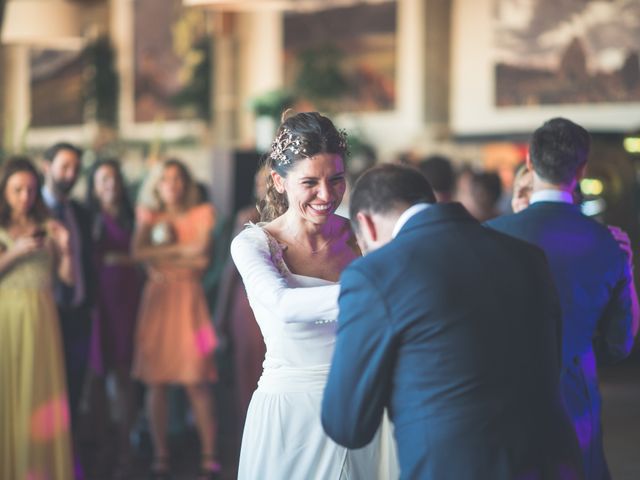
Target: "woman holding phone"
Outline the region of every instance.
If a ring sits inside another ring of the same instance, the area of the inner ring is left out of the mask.
[[[62,225],[49,218],[49,213],[41,197],[41,186],[37,172],[29,160],[23,157],[8,160],[0,175],[0,386],[0,426],[0,479],[46,478],[56,480],[66,480],[73,477],[65,372],[57,311],[52,291],[53,276],[57,275],[64,283],[73,284],[69,245],[69,234]]]

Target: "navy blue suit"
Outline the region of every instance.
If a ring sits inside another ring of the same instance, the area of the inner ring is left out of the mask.
[[[378,428],[384,408],[388,408],[393,425],[403,479],[510,480],[522,478],[581,478],[579,448],[560,398],[560,309],[543,252],[537,248],[481,226],[460,204],[436,204],[410,218],[392,242],[354,262],[342,274],[337,339],[333,361],[323,399],[322,420],[326,433],[340,444],[354,449],[368,443]]]
[[[601,401],[597,383],[596,360],[608,362],[621,360],[630,353],[633,343],[632,325],[631,274],[626,257],[606,227],[583,215],[577,206],[556,202],[536,202],[517,214],[500,217],[487,223],[490,227],[536,245],[545,250],[559,295],[563,314],[562,344],[563,348],[561,386],[565,403],[574,425],[583,453],[587,478],[597,480],[609,477],[602,445],[601,420]]]

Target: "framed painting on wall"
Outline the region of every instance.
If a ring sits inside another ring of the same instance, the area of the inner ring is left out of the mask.
[[[325,110],[355,113],[364,112],[380,112],[393,110],[396,106],[396,34],[397,2],[387,1],[337,8],[332,8],[313,12],[287,13],[284,17],[285,86],[304,100],[310,101],[315,107]]]
[[[87,66],[87,61],[82,51],[73,51],[32,49],[30,53],[30,73],[31,127],[35,128],[48,127],[76,126],[81,125],[84,121],[85,70]]]
[[[200,119],[208,116],[210,68],[210,42],[206,12],[201,9],[187,8],[183,6],[181,0],[133,0],[133,41],[134,57],[132,66],[134,70],[133,93],[133,120],[137,123]]]
[[[530,132],[547,119],[557,116],[567,117],[594,131],[625,131],[640,128],[640,2],[627,0],[483,0],[474,1],[458,0],[454,3],[452,46],[452,89],[451,108],[452,130],[459,135],[488,135]]]

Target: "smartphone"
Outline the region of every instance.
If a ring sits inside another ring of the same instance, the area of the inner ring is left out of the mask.
[[[42,228],[39,228],[32,233],[32,237],[37,240],[44,240],[47,234],[46,230]]]

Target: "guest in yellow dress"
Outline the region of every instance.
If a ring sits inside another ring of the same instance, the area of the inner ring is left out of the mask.
[[[215,214],[213,207],[208,204],[196,205],[196,186],[186,166],[178,160],[168,160],[164,165],[155,189],[159,207],[156,211],[139,206],[133,242],[133,257],[147,266],[148,276],[140,307],[134,351],[133,375],[148,386],[147,407],[154,447],[152,471],[157,478],[164,478],[169,471],[166,437],[167,416],[166,387],[170,384],[184,385],[192,407],[200,437],[202,458],[200,478],[207,479],[215,477],[219,469],[215,449],[215,429],[213,411],[213,399],[210,385],[217,377],[213,356],[217,341],[200,281],[204,269],[209,261],[211,230],[214,226]]]
[[[68,480],[73,478],[72,458],[65,374],[57,311],[52,292],[53,275],[57,274],[64,283],[72,284],[72,272],[69,251],[69,234],[62,225],[49,218],[49,213],[42,199],[38,174],[27,158],[17,158],[7,161],[0,175],[0,477],[9,480],[45,479],[50,480]]]

